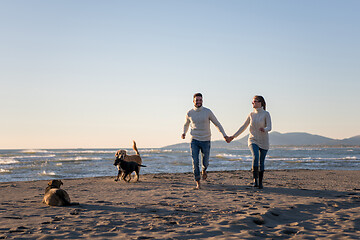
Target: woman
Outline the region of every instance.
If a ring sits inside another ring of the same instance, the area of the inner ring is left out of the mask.
[[[267,152],[269,148],[269,139],[268,132],[271,131],[271,118],[269,112],[266,111],[266,102],[262,96],[255,96],[253,99],[252,104],[254,111],[249,114],[244,124],[240,128],[234,135],[230,137],[229,142],[230,142],[244,132],[246,128],[250,125],[249,131],[250,131],[248,142],[248,145],[253,157],[252,168],[254,183],[254,187],[263,188],[263,183],[262,183],[264,171],[265,168],[264,163]]]

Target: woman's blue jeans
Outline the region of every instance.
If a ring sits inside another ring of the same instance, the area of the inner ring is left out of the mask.
[[[191,150],[193,170],[195,179],[195,181],[199,181],[200,179],[199,156],[200,151],[202,156],[201,160],[202,170],[206,170],[209,164],[210,149],[211,143],[210,141],[200,141],[193,139],[191,142]]]
[[[264,171],[265,169],[265,164],[264,166],[265,160],[266,155],[268,151],[268,150],[263,149],[259,148],[259,146],[255,144],[250,144],[249,147],[252,154],[253,159],[252,166],[252,171]],[[259,165],[260,163],[260,167]]]

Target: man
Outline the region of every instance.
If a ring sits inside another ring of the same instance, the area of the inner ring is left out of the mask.
[[[230,140],[220,123],[210,109],[206,108],[202,106],[203,102],[202,93],[197,93],[193,95],[194,108],[187,112],[186,119],[183,130],[182,138],[184,140],[190,124],[191,128],[190,133],[192,137],[191,144],[191,151],[193,163],[193,170],[196,183],[196,189],[200,189],[200,177],[199,158],[199,154],[201,150],[202,156],[202,176],[205,181],[207,177],[207,173],[206,171],[209,164],[210,146],[211,140],[210,121],[215,125],[222,134],[226,141]]]

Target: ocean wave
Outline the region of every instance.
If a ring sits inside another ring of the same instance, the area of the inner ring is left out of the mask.
[[[236,159],[240,158],[240,155],[229,154],[225,153],[220,153],[222,154],[217,154],[214,156],[218,158],[222,158],[229,159],[229,158],[231,159],[238,158]]]
[[[89,161],[98,160],[102,160],[102,158],[98,157],[74,157],[76,158],[72,158],[76,161]]]
[[[297,158],[279,157],[273,157],[271,158],[267,158],[267,160],[274,161],[286,161],[290,163],[293,162],[332,162],[336,161],[353,160],[360,160],[356,157],[352,157],[336,158],[331,158],[327,157],[323,158],[320,157],[316,158],[311,157],[301,158]]]
[[[20,152],[28,154],[41,153],[48,153],[48,150],[34,149],[26,149],[28,150],[24,150],[20,151]]]
[[[264,159],[266,160],[265,161],[267,160],[274,161],[280,161],[297,162],[305,162],[319,160],[325,160],[323,159],[306,158],[295,158],[279,157],[275,157],[271,158]]]
[[[189,166],[192,164],[189,162],[185,162],[175,161],[170,163],[172,164],[170,165],[177,166]]]
[[[231,161],[238,161],[240,160],[247,161],[252,159],[252,156],[250,155],[238,155],[234,154],[220,153],[222,154],[217,154],[216,153],[215,158],[223,159]]]
[[[347,160],[360,160],[360,159],[355,156],[348,156],[344,158],[342,158],[340,159]]]
[[[53,162],[61,162],[65,161],[63,162],[74,161],[90,161],[97,160],[101,160],[104,158],[96,157],[88,157],[82,156],[84,157],[77,156],[76,157],[60,158],[53,160]]]
[[[67,150],[65,151],[60,151],[57,153],[76,154],[111,154],[109,153],[113,154],[117,151],[115,150]]]
[[[305,160],[307,161],[299,160],[284,160],[285,163],[291,163],[289,164],[300,163],[312,163],[317,162],[319,161],[311,160]]]
[[[48,172],[44,170],[42,172],[38,173],[38,175],[43,176],[56,176],[56,173],[54,172]]]
[[[20,162],[12,158],[8,158],[2,159],[0,157],[0,165],[5,165],[18,163]]]
[[[54,154],[49,154],[47,155],[30,155],[32,156],[26,155],[16,156],[13,158],[53,158],[57,156]]]
[[[143,153],[151,153],[155,154],[160,153],[187,153],[190,151],[186,150],[170,149],[139,149],[140,154]]]
[[[324,148],[318,147],[300,147],[302,146],[294,147],[288,147],[284,146],[286,147],[275,147],[271,149],[273,150],[277,150],[286,149],[288,151],[317,151],[324,150]]]
[[[24,150],[19,149],[17,150],[0,150],[0,181],[37,180],[52,178],[68,178],[92,176],[106,176],[110,173],[115,173],[115,169],[112,163],[116,149],[58,149],[36,150],[32,149]],[[310,147],[289,148],[285,147],[283,148],[272,148],[266,158],[269,169],[295,169],[299,168],[316,169],[331,169],[360,170],[360,148],[320,148],[321,151],[305,151],[308,150],[319,150],[315,147]],[[139,149],[144,165],[149,166],[140,170],[144,173],[177,172],[183,172],[192,171],[191,165],[192,161],[189,149],[170,149],[143,148]],[[213,170],[233,170],[234,168],[247,169],[251,168],[252,157],[249,150],[219,149],[212,149],[210,157],[211,165]],[[128,153],[133,154],[133,150],[128,147]],[[85,165],[92,165],[88,167]]]

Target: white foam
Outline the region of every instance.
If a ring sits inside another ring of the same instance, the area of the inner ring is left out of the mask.
[[[54,172],[47,172],[44,170],[40,173],[39,174],[39,175],[46,176],[54,176],[57,174]]]
[[[186,150],[170,149],[139,149],[140,154],[143,153],[156,153],[154,154],[159,153],[187,153],[190,151]]]
[[[69,157],[67,158],[59,158],[55,160],[58,161],[87,161],[98,160],[102,160],[102,158],[98,157]]]
[[[221,158],[238,158],[241,156],[232,154],[220,153],[222,154],[217,154],[216,157]]]
[[[12,158],[0,158],[0,165],[14,164],[20,162]]]
[[[35,149],[26,149],[28,150],[23,150],[20,152],[25,153],[30,153],[28,154],[37,153],[48,153],[48,151],[47,150]]]
[[[69,150],[65,151],[61,151],[58,153],[63,153],[80,154],[103,154],[114,153],[114,155],[116,151],[112,150]]]
[[[57,156],[54,154],[49,154],[47,155],[38,155],[26,156],[28,155],[17,156],[17,158],[52,158]]]

